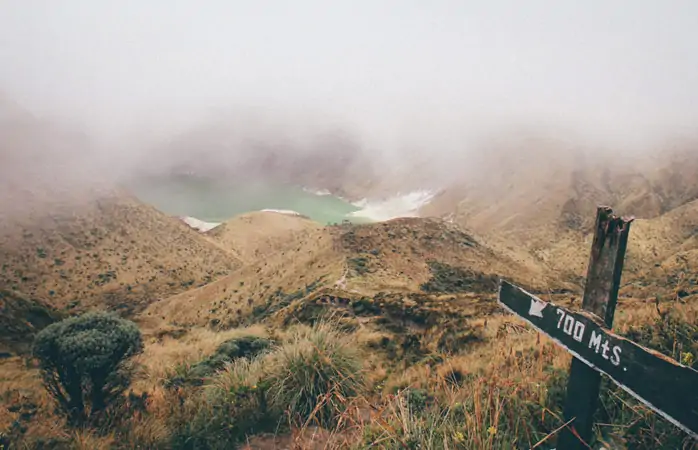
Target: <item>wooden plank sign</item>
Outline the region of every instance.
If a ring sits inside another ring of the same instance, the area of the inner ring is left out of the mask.
[[[591,368],[608,376],[617,384],[647,406],[698,440],[698,371],[683,365],[655,351],[645,348],[606,329],[594,315],[581,312],[576,313],[542,300],[520,288],[502,280],[498,299],[502,306],[525,320],[566,349],[579,360]]]

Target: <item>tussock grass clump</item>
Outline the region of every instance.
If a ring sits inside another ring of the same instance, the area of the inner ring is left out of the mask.
[[[349,335],[339,332],[332,322],[322,320],[318,322],[311,328],[301,327],[293,331],[289,341],[276,348],[267,361],[267,383],[271,403],[286,411],[292,423],[301,425],[313,422],[325,427],[335,425],[340,414],[346,410],[351,399],[365,393],[366,384],[361,356],[355,343]]]
[[[162,336],[155,335],[153,339],[146,338],[144,352],[135,358],[136,363],[140,366],[143,376],[135,381],[134,387],[139,390],[151,390],[161,385],[163,379],[170,378],[176,366],[182,366],[180,370],[187,366],[191,366],[215,353],[218,348],[226,341],[238,338],[252,337],[269,338],[266,328],[259,326],[253,326],[215,332],[206,328],[199,328],[187,329],[183,335],[176,337],[169,333]]]
[[[176,449],[217,448],[231,448],[250,436],[264,432],[282,432],[288,425],[305,426],[312,423],[325,427],[336,427],[338,420],[354,400],[365,393],[365,381],[361,356],[350,336],[337,330],[337,323],[321,320],[312,327],[300,326],[292,331],[287,340],[252,358],[237,358],[212,377],[198,392],[181,399],[181,407],[173,419],[171,447]]]
[[[252,359],[240,358],[225,367],[200,394],[187,399],[174,427],[171,443],[173,449],[226,449],[233,448],[248,436],[267,431],[273,431],[280,422],[280,413],[267,407],[266,392],[262,381],[264,374],[264,358]]]

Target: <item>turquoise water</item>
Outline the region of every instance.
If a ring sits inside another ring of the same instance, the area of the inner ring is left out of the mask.
[[[153,180],[133,184],[130,188],[139,199],[170,215],[189,216],[208,222],[222,222],[242,213],[267,209],[282,209],[296,211],[322,224],[339,223],[343,220],[357,221],[362,219],[347,217],[347,214],[358,210],[359,208],[339,198],[329,195],[319,196],[296,186],[260,184],[237,184],[233,182],[226,182],[188,178],[174,178]]]

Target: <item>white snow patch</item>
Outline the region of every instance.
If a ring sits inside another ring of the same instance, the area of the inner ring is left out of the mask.
[[[302,216],[302,214],[298,212],[292,210],[274,209],[263,209],[262,212],[270,212],[283,214],[287,215],[298,216]]]
[[[206,232],[211,230],[222,224],[215,222],[207,222],[188,216],[178,218],[191,227],[201,232]]]
[[[376,201],[371,201],[364,199],[352,204],[362,209],[351,213],[347,216],[354,217],[362,217],[377,221],[384,221],[401,217],[417,217],[418,210],[430,202],[435,195],[431,191],[422,190],[394,196],[387,199]]]
[[[326,189],[318,189],[320,190],[304,187],[302,189],[304,192],[313,194],[319,196],[328,196],[332,195],[330,191]]]

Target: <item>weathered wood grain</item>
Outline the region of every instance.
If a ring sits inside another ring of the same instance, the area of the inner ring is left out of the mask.
[[[629,232],[631,219],[625,219],[614,216],[611,208],[600,205],[597,209],[594,238],[592,244],[589,261],[582,309],[599,318],[608,328],[612,326]],[[592,437],[594,412],[597,410],[600,385],[600,374],[574,358],[571,364],[564,409],[564,419],[571,424],[560,432],[559,446],[569,450],[584,449]]]
[[[632,218],[627,219],[615,216],[609,207],[602,206],[597,209],[597,213],[594,238],[592,245],[582,306],[583,310],[593,313],[603,320],[606,326],[611,328],[615,311],[623,266]]]

